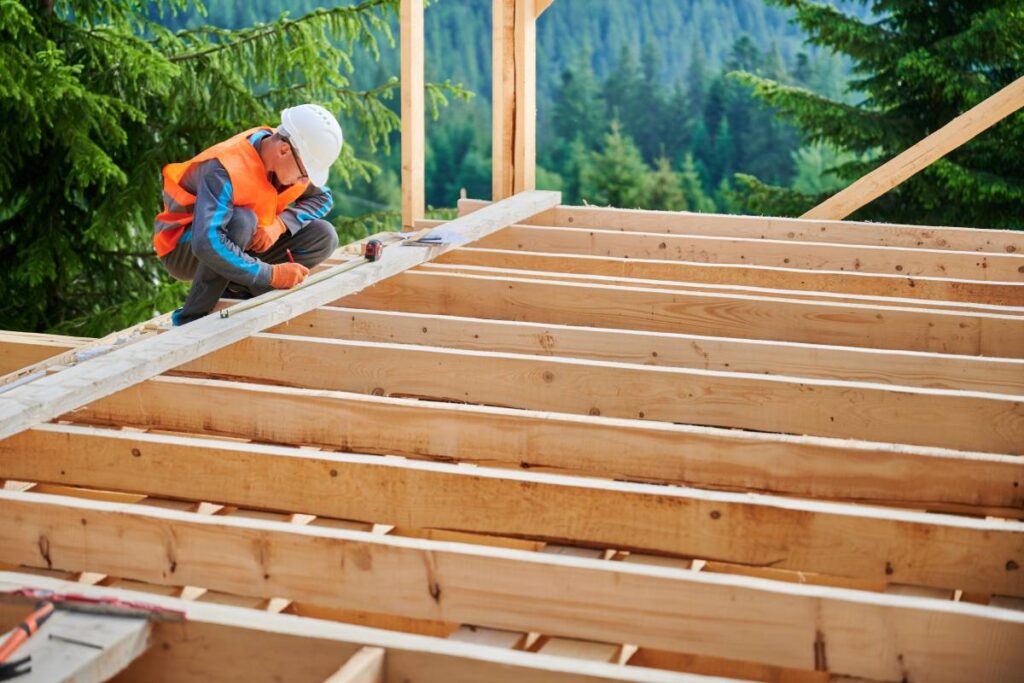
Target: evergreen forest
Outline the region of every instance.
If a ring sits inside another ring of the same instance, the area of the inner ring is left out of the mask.
[[[154,215],[160,210],[160,169],[252,125],[276,124],[281,108],[313,100],[340,114],[347,144],[330,180],[336,202],[331,217],[343,242],[396,226],[400,200],[397,0],[102,0],[0,0],[0,113],[3,117],[0,193],[0,328],[98,336],[177,306],[188,286],[169,280],[149,245]],[[556,0],[537,25],[538,187],[562,190],[564,203],[708,212],[798,215],[1024,74],[1024,0],[953,2],[931,0]],[[427,200],[433,215],[448,215],[463,188],[470,197],[490,197],[490,0],[431,0],[426,12],[428,103]],[[1019,112],[854,215],[854,219],[1020,229],[1024,223],[1024,113]]]

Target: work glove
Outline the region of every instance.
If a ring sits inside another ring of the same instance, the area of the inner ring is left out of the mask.
[[[290,289],[303,282],[310,272],[308,268],[301,264],[297,263],[284,263],[272,265],[271,286],[276,289]]]
[[[280,218],[276,218],[269,226],[259,227],[255,230],[252,239],[246,250],[255,253],[264,253],[274,245],[285,231],[286,227]]]

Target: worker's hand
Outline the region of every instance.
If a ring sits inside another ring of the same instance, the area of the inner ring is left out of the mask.
[[[272,266],[271,286],[276,289],[291,289],[305,280],[309,273],[309,269],[303,265],[298,263],[283,263]]]
[[[270,226],[259,227],[255,230],[247,251],[258,253],[264,253],[274,245],[285,231],[286,227],[281,219],[277,218]]]

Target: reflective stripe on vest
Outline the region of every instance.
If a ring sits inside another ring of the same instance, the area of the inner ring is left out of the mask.
[[[268,127],[257,127],[234,136],[205,150],[188,161],[168,164],[163,168],[164,192],[185,210],[171,212],[165,202],[163,213],[156,217],[158,221],[177,225],[155,233],[153,240],[158,256],[163,256],[174,249],[186,227],[192,222],[196,197],[181,186],[181,180],[193,165],[216,158],[227,170],[233,189],[232,201],[234,206],[251,209],[256,215],[258,226],[263,227],[271,225],[280,213],[303,194],[308,186],[308,182],[294,184],[279,193],[267,178],[266,170],[259,153],[248,139],[254,133],[263,130],[273,133],[275,129]]]

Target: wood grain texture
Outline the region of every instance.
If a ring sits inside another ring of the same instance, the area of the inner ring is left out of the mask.
[[[497,249],[463,248],[446,254],[435,262],[447,264],[484,266],[575,274],[648,279],[692,283],[840,293],[930,301],[943,301],[1008,306],[1024,306],[1024,283],[1007,283],[941,278],[908,277],[901,275],[811,270],[735,264],[712,264],[670,260],[623,258],[582,254],[556,254]]]
[[[711,293],[695,293],[659,288],[639,288],[543,280],[421,271],[402,274],[352,296],[337,300],[333,305],[361,308],[541,323],[549,323],[762,340],[1012,358],[1024,358],[1024,319],[1018,316],[926,310],[889,306],[871,306]]]
[[[206,586],[215,590],[261,597],[280,597],[336,606],[611,642],[627,642],[653,648],[810,669],[824,641],[831,673],[888,680],[904,677],[937,681],[985,680],[1013,681],[1024,666],[1024,616],[1013,611],[936,600],[700,574],[684,570],[400,538],[282,523],[219,517],[4,491],[0,493],[0,560],[25,564],[48,564],[61,569],[88,569],[156,583]],[[117,552],[128,541],[136,552]]]
[[[622,480],[671,483],[726,490],[761,492],[1013,517],[1024,513],[1020,482],[1021,459],[1017,457],[888,444],[697,427],[656,422],[478,406],[184,378],[157,378],[91,404],[64,418],[81,422],[255,439],[262,442],[314,446],[346,452],[384,454],[539,471],[582,474]],[[265,414],[281,415],[279,420],[260,419]]]
[[[1024,359],[993,358],[766,341],[642,331],[549,324],[325,306],[268,330],[274,333],[360,341],[426,345],[462,349],[570,357],[659,366],[830,379],[1020,395],[1024,394]]]
[[[476,246],[486,248],[629,258],[672,260],[701,263],[736,264],[781,268],[886,274],[1003,282],[1024,282],[1024,249],[1019,253],[996,253],[882,246],[856,245],[749,238],[730,238],[702,235],[668,234],[515,225],[480,242]]]
[[[864,439],[1000,453],[1024,454],[1024,401],[1018,396],[708,371],[516,354],[259,334],[179,367],[176,372],[260,381],[292,386],[581,414],[592,414],[774,432]]]
[[[956,313],[990,313],[1024,318],[1024,306],[1002,306],[980,303],[878,296],[826,291],[795,290],[755,287],[733,284],[720,284],[633,278],[592,274],[582,274],[536,270],[522,270],[500,265],[496,266],[424,263],[411,272],[440,272],[497,277],[504,277],[626,287],[651,288],[698,294],[718,294],[765,297],[823,303],[854,304],[864,306],[894,306],[907,309],[934,310]]]
[[[524,222],[530,225],[669,234],[699,235],[732,238],[745,238],[912,248],[940,249],[994,253],[1024,253],[1024,235],[1020,231],[983,229],[972,227],[940,227],[864,222],[658,211],[585,206],[559,206],[536,215]],[[474,199],[460,199],[458,203],[459,215],[466,215],[490,203]]]
[[[424,5],[421,0],[401,0],[400,10],[401,88],[401,151],[402,221],[404,226],[410,227],[425,215],[425,170],[424,33],[423,19]]]
[[[243,444],[165,435],[125,434],[89,428],[44,425],[16,438],[2,447],[1,476],[150,494],[236,506],[416,528],[437,529],[688,557],[709,558],[742,565],[809,572],[841,577],[1024,596],[1024,579],[1006,566],[1024,562],[1024,523],[963,518],[757,495],[607,481],[532,472],[505,471],[368,456],[308,452],[301,449]],[[184,477],[181,472],[203,472],[199,477]]]

